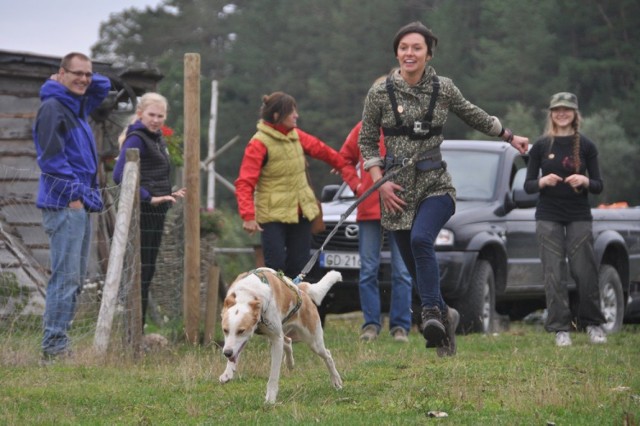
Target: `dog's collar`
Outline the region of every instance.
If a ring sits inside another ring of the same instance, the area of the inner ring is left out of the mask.
[[[288,314],[283,318],[282,323],[286,323],[291,317],[297,313],[300,308],[302,304],[302,297],[299,288],[295,285],[286,280],[282,271],[278,271],[276,275],[283,283],[295,293],[296,297],[296,304]],[[265,269],[258,268],[250,271],[250,273],[256,275],[260,280],[263,284],[269,286],[269,282],[267,276],[266,278]],[[268,326],[268,325],[264,319],[264,316],[261,316],[260,322]]]

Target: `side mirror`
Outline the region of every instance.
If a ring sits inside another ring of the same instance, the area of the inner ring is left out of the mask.
[[[321,195],[321,202],[327,202],[332,201],[335,197],[341,185],[333,184],[329,185],[327,185],[323,187]]]
[[[522,168],[517,171],[515,176],[513,180],[511,197],[515,208],[528,208],[535,207],[537,203],[539,197],[539,193],[528,194],[524,189],[524,184],[527,172],[526,168]]]
[[[539,197],[539,193],[527,194],[523,188],[515,188],[513,190],[512,197],[516,207],[521,208],[528,208],[535,207],[537,203]]]

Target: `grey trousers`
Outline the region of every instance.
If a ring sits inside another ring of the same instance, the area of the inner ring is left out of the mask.
[[[545,288],[547,308],[547,319],[544,327],[548,332],[569,331],[573,328],[569,300],[569,296],[566,282],[562,281],[561,272],[565,257],[569,262],[570,273],[576,283],[579,299],[577,324],[578,330],[590,325],[602,325],[605,321],[601,308],[598,278],[598,268],[593,247],[592,221],[578,221],[565,224],[549,221],[537,220],[536,232],[539,245]]]

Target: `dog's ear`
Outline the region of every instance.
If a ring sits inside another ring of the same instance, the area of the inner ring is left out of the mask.
[[[231,292],[226,296],[224,300],[223,309],[227,309],[235,305],[236,303],[236,294],[235,292]]]
[[[261,315],[261,308],[262,304],[260,300],[258,298],[254,298],[253,300],[249,302],[249,305],[251,309],[252,313],[257,321]]]

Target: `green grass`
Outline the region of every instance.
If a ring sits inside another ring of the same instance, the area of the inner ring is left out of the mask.
[[[263,403],[269,367],[268,343],[261,337],[254,337],[244,351],[236,379],[223,386],[217,380],[226,362],[218,347],[196,347],[176,343],[167,349],[150,353],[137,362],[111,353],[107,360],[95,359],[87,348],[76,348],[76,359],[45,367],[38,366],[37,346],[31,343],[8,354],[7,344],[0,348],[0,424],[18,425],[113,424],[232,424],[263,424],[409,425],[442,423],[460,425],[544,425],[550,422],[560,425],[637,425],[640,420],[640,325],[627,325],[622,332],[610,336],[607,345],[590,345],[585,334],[573,335],[573,347],[555,348],[553,336],[536,326],[513,322],[509,331],[494,335],[458,336],[459,353],[455,358],[439,359],[433,350],[426,351],[421,336],[412,331],[409,344],[397,344],[385,332],[373,343],[358,342],[360,318],[329,317],[325,326],[325,339],[344,381],[342,391],[332,389],[324,363],[303,344],[294,344],[296,368],[290,372],[283,366],[277,403],[272,406]],[[448,418],[428,418],[429,411],[447,412]]]

